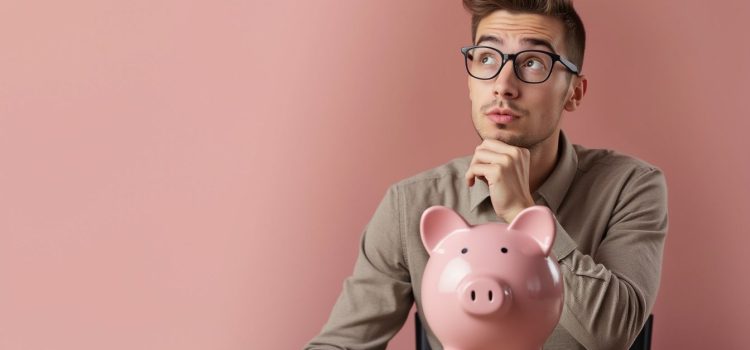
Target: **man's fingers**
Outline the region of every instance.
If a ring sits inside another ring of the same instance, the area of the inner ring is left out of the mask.
[[[477,177],[484,178],[485,181],[490,185],[498,182],[500,178],[501,172],[501,166],[497,164],[482,164],[478,163],[470,166],[466,175],[470,187],[474,184],[474,178]]]
[[[505,153],[500,153],[494,152],[490,150],[484,149],[480,149],[475,152],[474,157],[472,161],[473,164],[497,164],[503,166],[507,166],[511,164],[514,160],[513,155]]]
[[[474,185],[475,181],[475,175],[471,167],[472,166],[471,164],[465,175],[465,179],[468,186],[470,187]]]
[[[496,183],[498,181],[503,168],[509,168],[514,166],[514,164],[522,164],[529,161],[529,153],[528,149],[512,146],[496,140],[485,140],[476,148],[470,164],[469,169],[465,175],[466,182],[469,187],[474,185],[476,176],[490,184]],[[479,165],[487,165],[490,167],[476,167]]]
[[[515,161],[511,155],[504,153],[497,153],[487,149],[479,149],[475,152],[470,164],[469,169],[465,175],[466,182],[470,188],[475,182],[475,177],[483,177],[486,182],[490,183],[494,183],[498,181],[501,168],[504,167],[511,167]],[[489,176],[493,176],[493,174],[498,174],[491,179],[489,179]]]

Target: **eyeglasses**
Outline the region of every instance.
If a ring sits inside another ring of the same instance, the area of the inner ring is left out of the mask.
[[[465,58],[466,69],[470,76],[482,80],[487,80],[495,78],[508,61],[513,61],[513,69],[517,78],[525,83],[536,84],[546,81],[551,75],[554,63],[559,61],[569,72],[579,75],[578,67],[567,59],[559,55],[549,52],[538,50],[526,50],[518,52],[514,54],[506,54],[494,48],[485,46],[470,46],[461,48],[461,51]]]

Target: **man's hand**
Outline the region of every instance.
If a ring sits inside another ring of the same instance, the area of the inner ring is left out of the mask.
[[[528,149],[512,146],[497,140],[484,140],[476,149],[465,177],[468,186],[473,186],[476,177],[488,183],[492,205],[498,217],[509,223],[524,209],[535,204],[530,193],[529,182],[529,175],[530,153]]]

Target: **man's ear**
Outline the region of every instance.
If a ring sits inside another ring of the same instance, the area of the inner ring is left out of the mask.
[[[587,88],[587,79],[585,75],[581,75],[579,76],[575,76],[571,79],[575,80],[572,82],[573,86],[573,92],[570,97],[566,100],[564,108],[567,111],[571,112],[576,110],[580,104],[586,92]]]

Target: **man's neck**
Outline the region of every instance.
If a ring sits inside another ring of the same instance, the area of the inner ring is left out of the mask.
[[[558,153],[560,132],[559,130],[532,149],[530,149],[530,160],[529,179],[530,193],[534,193],[545,181],[557,164]]]

